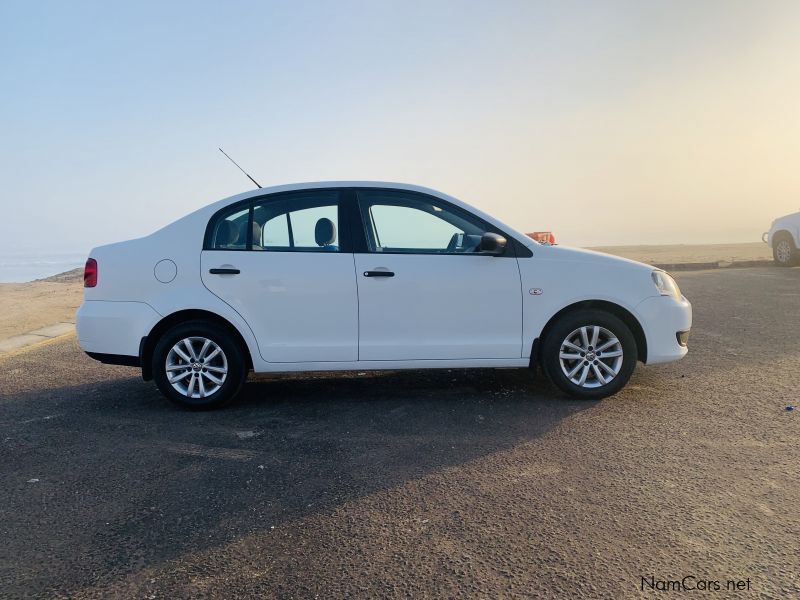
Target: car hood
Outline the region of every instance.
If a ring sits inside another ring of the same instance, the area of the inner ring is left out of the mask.
[[[779,217],[773,221],[773,226],[784,223],[796,223],[800,222],[800,212],[795,212],[797,213],[793,213]]]
[[[546,260],[556,260],[565,262],[587,264],[606,267],[613,267],[633,271],[651,271],[656,268],[644,263],[600,252],[567,246],[552,246],[542,245],[532,248],[535,257]]]

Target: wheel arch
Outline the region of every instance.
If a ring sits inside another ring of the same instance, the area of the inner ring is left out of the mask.
[[[795,236],[790,230],[786,229],[779,229],[772,235],[773,245],[779,240],[787,238],[792,242],[796,249],[798,248],[798,241]]]
[[[228,330],[240,346],[247,361],[247,369],[253,369],[253,362],[249,347],[239,330],[229,321],[223,317],[213,312],[200,309],[187,309],[174,312],[161,319],[142,340],[140,346],[140,359],[143,379],[147,381],[152,380],[152,355],[158,340],[164,333],[174,326],[188,321],[201,320],[214,323]]]
[[[623,321],[630,329],[635,339],[637,347],[638,360],[647,363],[647,339],[639,320],[627,309],[613,302],[602,300],[583,300],[569,305],[561,309],[550,318],[542,330],[539,337],[534,340],[531,355],[531,366],[538,363],[541,344],[541,340],[545,339],[550,329],[560,318],[569,313],[587,309],[597,309],[606,311]]]

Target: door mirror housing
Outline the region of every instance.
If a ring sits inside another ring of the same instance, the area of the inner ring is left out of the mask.
[[[491,232],[486,232],[481,236],[480,253],[496,256],[504,254],[507,244],[506,238],[498,234]]]

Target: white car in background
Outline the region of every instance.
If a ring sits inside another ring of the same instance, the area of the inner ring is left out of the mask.
[[[800,257],[800,212],[786,215],[775,220],[772,224],[769,231],[763,234],[762,239],[765,242],[772,248],[774,261],[781,266],[791,266],[795,265]]]
[[[77,314],[78,341],[89,356],[106,363],[140,366],[144,380],[154,379],[163,395],[190,409],[224,405],[240,391],[249,370],[260,372],[450,368],[533,367],[539,363],[555,385],[576,398],[600,398],[615,393],[627,383],[637,362],[658,363],[680,359],[686,354],[692,309],[669,274],[647,265],[594,252],[540,244],[465,203],[441,193],[413,185],[367,182],[297,183],[247,192],[209,205],[144,238],[102,246],[92,250],[85,272],[85,299]]]

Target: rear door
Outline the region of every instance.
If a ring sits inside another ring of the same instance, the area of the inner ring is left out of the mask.
[[[520,275],[511,240],[504,256],[481,255],[478,251],[481,235],[492,228],[476,216],[431,196],[397,190],[358,190],[358,203],[367,243],[366,252],[355,254],[359,304],[359,360],[508,359],[521,357],[522,309]]]
[[[357,361],[358,327],[357,295],[350,238],[341,206],[342,191],[333,189],[275,194],[234,206],[216,216],[210,226],[201,260],[202,278],[206,287],[236,310],[248,323],[256,337],[262,359],[276,363]]]

